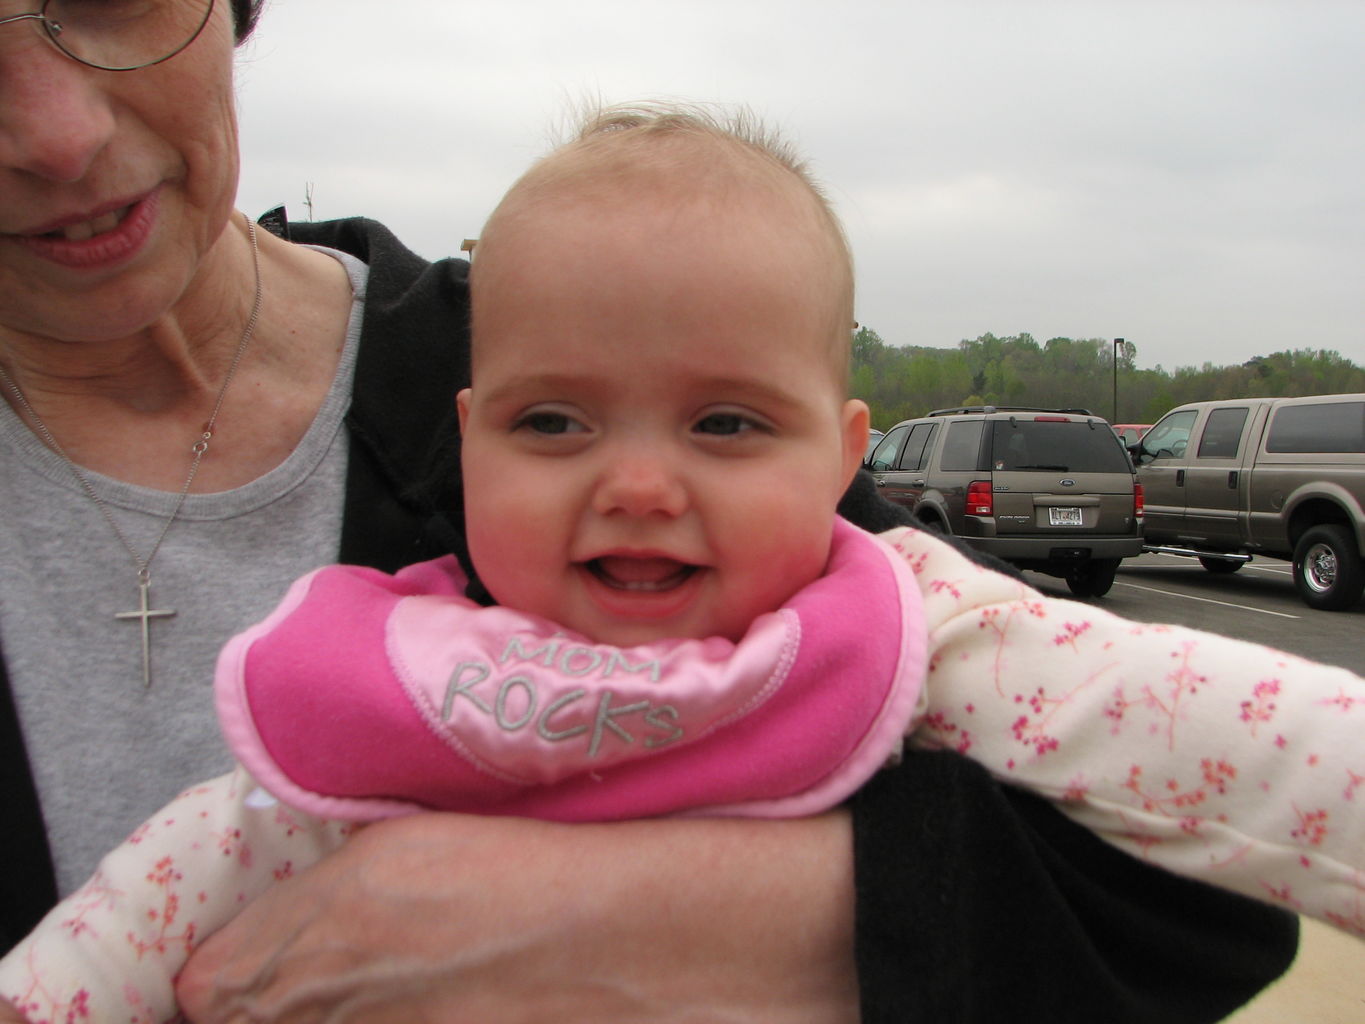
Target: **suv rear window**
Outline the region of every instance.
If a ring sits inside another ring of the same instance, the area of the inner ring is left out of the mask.
[[[1267,453],[1332,453],[1365,452],[1365,402],[1342,402],[1280,407],[1275,413],[1266,443]]]
[[[997,420],[992,425],[992,466],[998,470],[1032,470],[1077,473],[1131,473],[1128,458],[1117,438],[1105,424],[1092,425],[1085,421],[1019,420]]]

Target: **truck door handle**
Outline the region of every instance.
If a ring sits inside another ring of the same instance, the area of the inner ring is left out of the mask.
[[[923,487],[925,484],[925,479],[920,479],[913,482],[913,486],[919,487]]]
[[[876,486],[883,489],[886,485],[885,480],[877,477],[876,482]]]
[[[1229,471],[1228,478],[1228,488],[1233,489],[1237,488],[1238,475],[1238,471]]]
[[[1176,477],[1175,482],[1178,487],[1184,484],[1185,473],[1185,469],[1178,469],[1176,472]]]

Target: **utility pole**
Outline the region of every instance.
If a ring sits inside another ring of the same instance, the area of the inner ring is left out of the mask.
[[[1118,376],[1119,354],[1120,350],[1125,343],[1125,338],[1114,338],[1113,343],[1113,375],[1112,422],[1118,422],[1119,415],[1118,408]]]

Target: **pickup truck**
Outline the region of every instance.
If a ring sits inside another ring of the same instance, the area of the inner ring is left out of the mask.
[[[1340,610],[1355,605],[1365,588],[1365,393],[1294,398],[1258,398],[1190,403],[1167,412],[1136,444],[1129,446],[1145,493],[1144,550],[1195,557],[1212,573],[1232,573],[1255,554],[1292,560],[1295,585],[1304,602],[1315,609]]]

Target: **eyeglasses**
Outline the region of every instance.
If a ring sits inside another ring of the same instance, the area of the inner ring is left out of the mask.
[[[136,70],[166,61],[188,47],[202,31],[213,10],[214,0],[43,0],[38,11],[0,18],[0,26],[27,20],[34,21],[53,45],[71,59],[93,68],[114,71]]]

